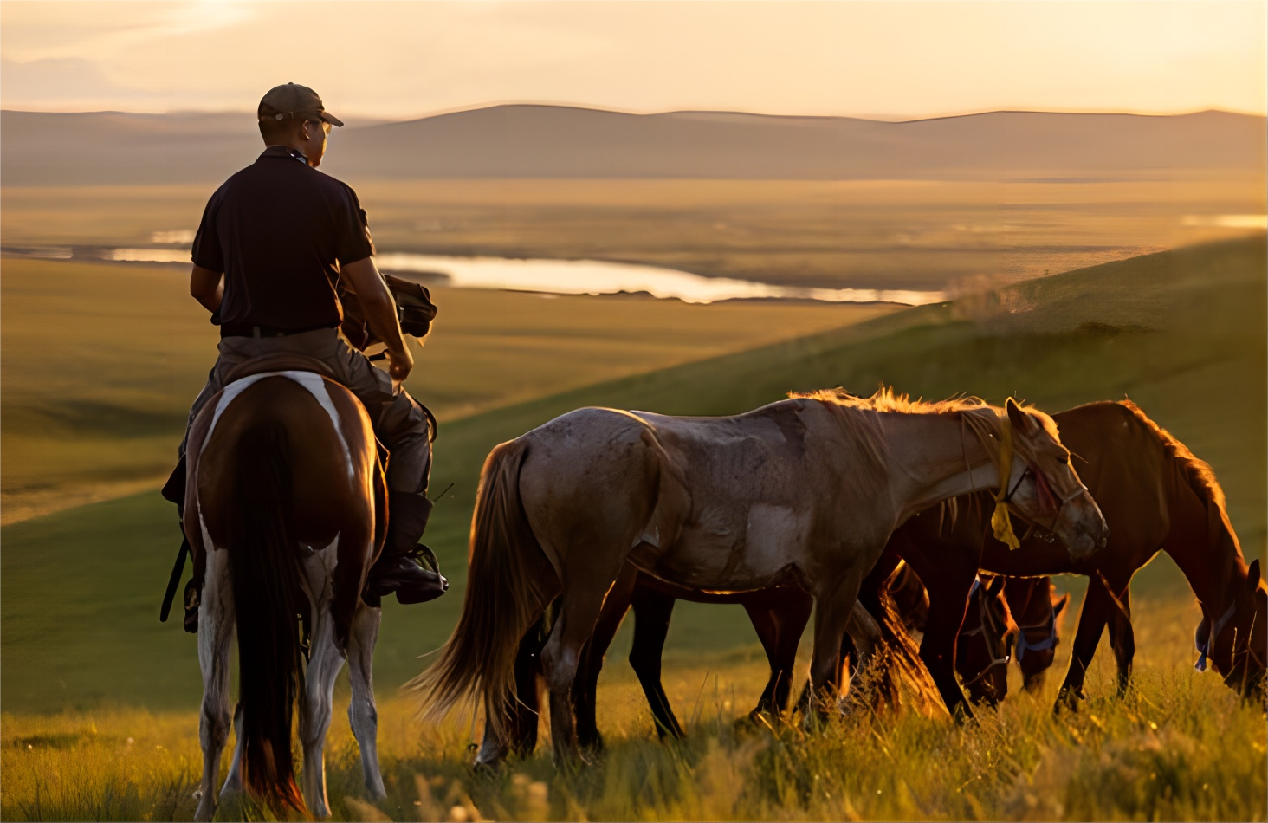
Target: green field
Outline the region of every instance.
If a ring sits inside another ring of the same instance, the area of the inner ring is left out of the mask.
[[[189,297],[187,269],[5,259],[3,263],[3,304],[0,308],[0,366],[3,370],[0,499],[5,524],[43,512],[158,487],[171,468],[189,408],[215,358],[216,331],[202,308]],[[894,306],[733,303],[703,306],[670,301],[560,297],[482,290],[437,289],[434,296],[441,312],[407,387],[445,423],[477,412],[576,387],[844,325],[894,311]]]
[[[760,653],[738,607],[681,606],[670,636],[667,686],[694,731],[681,749],[648,742],[650,722],[616,652],[602,682],[600,718],[614,743],[599,768],[557,777],[542,753],[496,781],[478,781],[464,769],[467,725],[434,732],[405,722],[410,710],[399,698],[385,708],[383,759],[391,796],[382,809],[396,818],[434,814],[473,797],[485,816],[538,817],[545,813],[533,781],[545,782],[550,815],[571,818],[875,818],[1264,819],[1265,734],[1262,707],[1241,707],[1215,678],[1192,673],[1191,637],[1198,615],[1174,566],[1160,557],[1134,581],[1140,688],[1128,701],[1111,700],[1109,655],[1093,664],[1088,708],[1071,722],[1051,720],[1051,693],[1038,703],[1021,697],[969,730],[915,715],[850,722],[820,738],[733,735],[729,719],[745,711],[761,687]],[[998,403],[1011,393],[1049,410],[1126,395],[1213,465],[1228,494],[1230,515],[1248,557],[1264,557],[1268,396],[1265,241],[1262,237],[1153,255],[1030,282],[957,302],[901,311],[801,337],[791,328],[783,341],[743,351],[739,333],[726,354],[597,383],[600,367],[527,398],[514,392],[488,400],[490,408],[441,425],[432,489],[454,488],[437,507],[428,536],[454,586],[449,595],[421,608],[387,607],[376,660],[376,682],[384,698],[426,664],[416,658],[441,644],[456,619],[465,578],[465,543],[479,466],[490,447],[571,408],[592,403],[680,414],[730,414],[778,399],[786,392],[837,385],[867,395],[881,382],[930,399],[965,391]],[[197,766],[194,713],[200,691],[193,639],[154,617],[176,544],[171,508],[149,492],[4,526],[0,608],[5,636],[2,647],[4,818],[188,816],[188,783]],[[124,378],[112,380],[119,359],[93,359],[94,338],[78,338],[66,374],[40,382],[37,345],[23,354],[11,348],[11,265],[5,261],[5,438],[15,420],[9,401],[56,409],[89,375],[113,393],[96,402],[137,410],[157,393],[186,398],[198,387],[197,373],[159,387],[130,361]],[[338,717],[331,759],[336,813],[365,818],[355,792],[354,749]],[[167,338],[135,341],[161,363]],[[419,773],[439,783],[423,797],[414,782]],[[114,426],[140,425],[123,413]],[[117,431],[93,442],[117,442]]]

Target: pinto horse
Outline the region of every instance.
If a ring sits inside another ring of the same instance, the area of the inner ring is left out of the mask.
[[[971,399],[920,404],[884,391],[865,401],[836,390],[793,397],[732,418],[681,418],[596,408],[574,410],[492,450],[484,465],[472,528],[469,581],[459,622],[436,663],[411,683],[427,697],[424,712],[435,720],[468,695],[479,695],[498,738],[505,739],[515,692],[515,658],[521,639],[557,595],[561,604],[541,657],[550,695],[553,743],[557,758],[570,761],[577,753],[572,691],[580,660],[608,593],[627,563],[675,585],[706,591],[751,591],[795,581],[815,600],[815,638],[811,678],[821,712],[840,695],[840,645],[863,579],[880,556],[891,533],[907,518],[941,500],[980,489],[997,488],[1001,515],[1009,508],[1051,524],[1075,557],[1084,559],[1104,543],[1104,522],[1095,503],[1081,484],[1048,416],[1009,401],[1003,410]]]
[[[324,770],[324,740],[331,719],[333,684],[346,656],[351,666],[352,701],[348,712],[360,749],[367,790],[374,799],[385,796],[376,754],[377,718],[371,679],[371,661],[381,613],[361,600],[367,572],[383,543],[384,482],[370,421],[362,405],[347,389],[320,374],[324,367],[303,357],[287,370],[251,373],[246,363],[195,420],[190,439],[184,526],[204,582],[198,609],[198,655],[205,685],[198,732],[205,760],[196,819],[209,821],[216,811],[220,757],[229,732],[229,646],[237,630],[240,691],[234,721],[236,748],[220,799],[247,790],[282,815],[287,809],[328,817]],[[302,796],[297,784],[290,740],[295,702],[300,706],[299,731],[304,759]]]

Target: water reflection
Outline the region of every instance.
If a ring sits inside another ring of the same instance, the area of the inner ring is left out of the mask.
[[[891,301],[915,304],[944,300],[942,292],[880,289],[795,288],[766,283],[697,275],[677,270],[638,265],[587,260],[569,261],[472,257],[447,257],[404,254],[383,254],[376,258],[380,268],[387,271],[445,274],[454,287],[519,289],[565,294],[610,294],[620,292],[646,292],[658,298],[676,298],[687,302],[702,303],[741,298],[774,298],[845,302]]]
[[[622,292],[645,292],[659,298],[676,298],[686,302],[707,303],[730,299],[799,299],[832,302],[863,302],[888,301],[919,305],[946,299],[942,291],[840,288],[800,288],[726,278],[706,277],[677,270],[640,265],[587,260],[570,261],[484,257],[451,257],[396,253],[388,253],[375,256],[379,269],[404,274],[431,275],[458,288],[498,288],[565,294],[612,294]],[[182,249],[111,249],[109,259],[122,262],[187,263],[190,252]]]

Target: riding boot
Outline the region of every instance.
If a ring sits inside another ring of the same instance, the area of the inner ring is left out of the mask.
[[[438,571],[434,555],[429,548],[419,542],[427,523],[433,505],[427,496],[388,490],[388,527],[382,554],[371,570],[366,592],[375,599],[395,591],[399,603],[406,605],[425,602],[440,596],[448,587],[448,582]]]

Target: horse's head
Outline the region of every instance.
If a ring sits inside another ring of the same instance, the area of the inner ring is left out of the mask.
[[[1007,693],[1007,671],[1018,630],[1002,592],[1005,580],[1002,576],[989,577],[975,582],[967,604],[965,620],[957,641],[955,667],[971,700],[994,705],[1003,700]]]
[[[1196,669],[1205,670],[1207,658],[1223,676],[1226,683],[1247,697],[1264,687],[1268,652],[1268,591],[1261,577],[1259,559],[1250,564],[1247,577],[1239,582],[1234,582],[1231,601],[1223,615],[1204,616],[1195,633],[1195,644],[1200,654]]]
[[[1007,480],[997,494],[997,498],[1008,504],[1009,508],[1023,519],[1043,530],[1053,533],[1066,547],[1072,559],[1083,560],[1103,546],[1108,538],[1108,529],[1101,511],[1079,478],[1070,460],[1070,453],[1060,441],[1056,424],[1049,416],[1035,409],[1023,409],[1009,397],[1006,403],[1007,418],[1011,427],[1014,453]]]
[[[1059,641],[1060,616],[1070,601],[1070,594],[1056,595],[1050,577],[1010,578],[1006,585],[1006,596],[1014,618],[1018,624],[1019,631],[1015,649],[1015,655],[1024,679],[1024,689],[1029,692],[1036,692],[1042,689],[1047,670],[1052,666]]]

